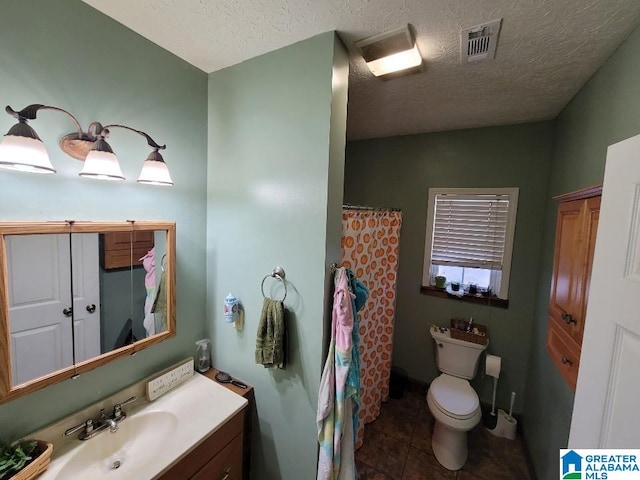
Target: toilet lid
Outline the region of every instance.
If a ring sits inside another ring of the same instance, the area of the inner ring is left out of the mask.
[[[434,400],[441,408],[452,416],[463,418],[471,416],[476,411],[479,406],[479,400],[477,395],[467,380],[444,374],[432,381],[429,389]]]

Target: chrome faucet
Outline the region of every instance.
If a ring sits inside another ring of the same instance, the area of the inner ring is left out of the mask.
[[[104,429],[109,428],[110,432],[114,433],[118,431],[118,421],[113,417],[107,417],[105,414],[104,409],[100,409],[100,418]]]
[[[126,414],[122,411],[122,407],[130,404],[136,401],[137,397],[133,396],[124,402],[114,405],[113,414],[109,417],[106,416],[104,409],[100,409],[100,416],[98,420],[89,419],[82,423],[68,429],[64,432],[63,436],[69,436],[79,431],[82,432],[78,435],[79,440],[87,440],[103,432],[108,429],[112,433],[117,433],[119,426],[118,424],[126,418]]]
[[[93,425],[93,420],[89,419],[84,422],[68,429],[64,432],[63,436],[68,436],[73,434],[83,429],[83,432],[79,436],[80,440],[91,438],[93,435],[94,426]]]
[[[105,422],[108,426],[111,433],[116,433],[118,430],[118,424],[114,419],[108,418],[110,419],[106,419]]]

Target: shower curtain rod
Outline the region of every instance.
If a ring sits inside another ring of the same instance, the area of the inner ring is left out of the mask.
[[[402,210],[398,208],[386,207],[361,206],[358,205],[344,204],[343,204],[342,208],[345,209],[359,210],[382,211],[388,211],[399,212]]]

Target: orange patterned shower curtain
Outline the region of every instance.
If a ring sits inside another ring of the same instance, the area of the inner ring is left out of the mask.
[[[388,400],[395,310],[399,241],[402,215],[399,211],[375,209],[357,209],[345,208],[343,212],[342,233],[342,266],[350,268],[361,281],[368,287],[369,293],[366,304],[358,314],[360,339],[361,372],[360,406],[356,448],[360,447],[363,441],[365,424],[373,421],[380,415],[381,402]]]

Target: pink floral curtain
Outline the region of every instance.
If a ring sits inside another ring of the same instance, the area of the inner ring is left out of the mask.
[[[368,288],[369,294],[366,304],[358,313],[360,340],[361,370],[361,387],[360,391],[361,403],[356,444],[356,448],[360,447],[363,441],[365,424],[373,421],[379,416],[382,402],[388,400],[395,310],[399,239],[402,220],[402,215],[400,211],[343,209],[342,249],[342,266],[350,268],[355,274]]]

